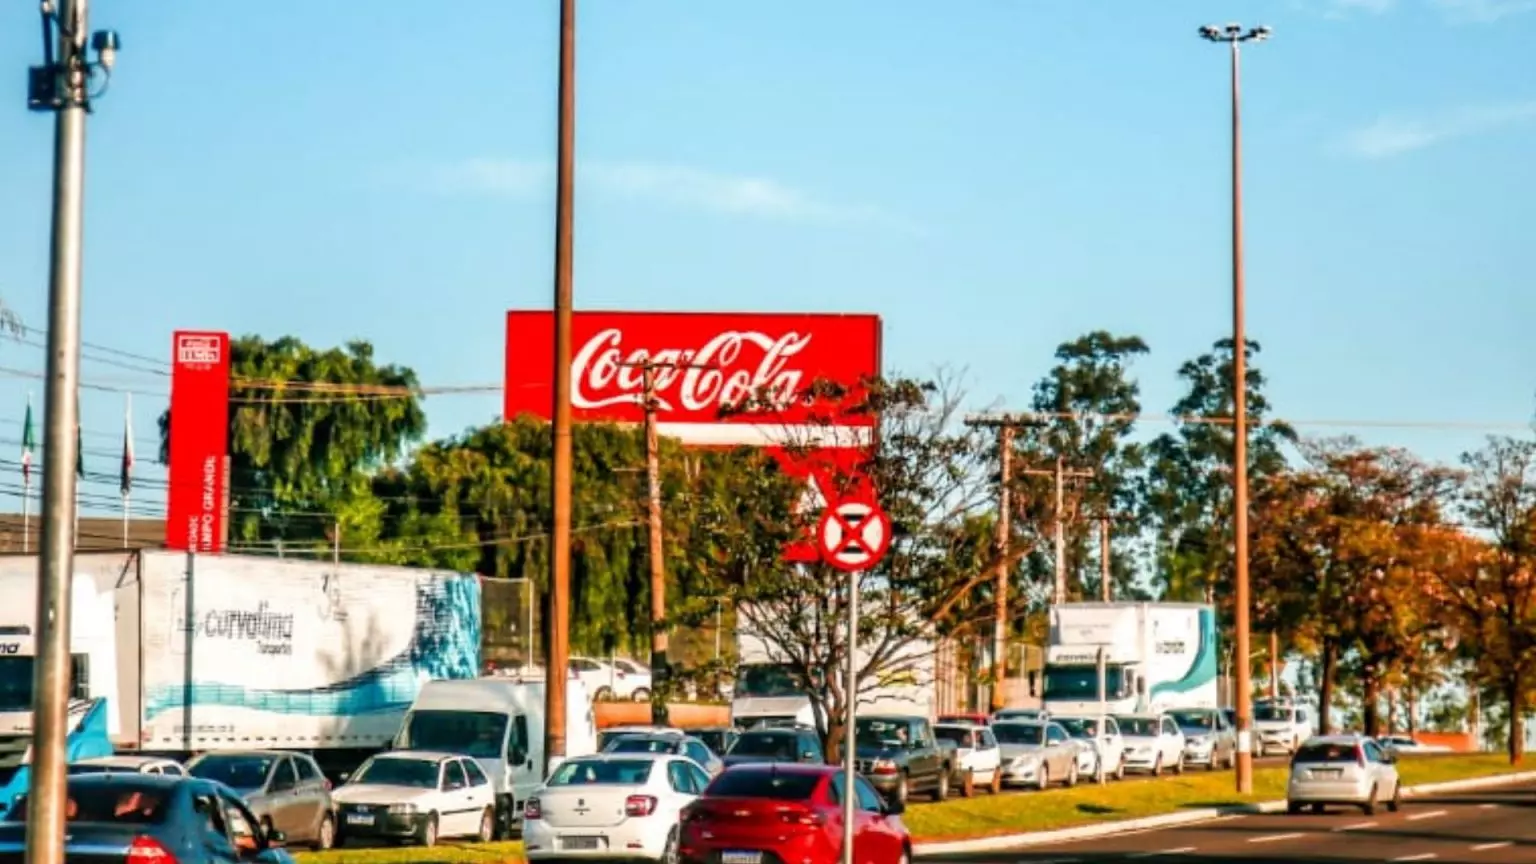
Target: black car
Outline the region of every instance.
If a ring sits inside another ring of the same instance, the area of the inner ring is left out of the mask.
[[[232,791],[220,784],[195,778],[123,773],[70,776],[67,781],[65,857],[67,861],[88,864],[159,864],[172,860],[180,864],[235,864],[239,862],[266,864],[291,864],[295,860],[281,846],[285,838],[278,830],[264,836],[257,819]],[[22,864],[25,860],[27,801],[22,795],[0,829],[0,864]]]
[[[754,729],[741,734],[722,759],[727,767],[739,764],[797,762],[819,764],[825,762],[820,741],[815,731],[804,728],[779,728],[775,729]]]

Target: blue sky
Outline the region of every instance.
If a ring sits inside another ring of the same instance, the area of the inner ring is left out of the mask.
[[[1179,395],[1173,371],[1230,329],[1226,56],[1194,35],[1203,23],[1271,24],[1276,38],[1244,54],[1250,334],[1260,341],[1278,412],[1318,435],[1351,430],[1304,421],[1374,421],[1360,435],[1448,460],[1489,431],[1519,431],[1536,406],[1536,343],[1522,337],[1535,304],[1523,252],[1536,212],[1536,3],[1531,0],[968,1],[583,0],[578,29],[577,301],[584,307],[877,312],[885,317],[887,364],[904,372],[965,369],[975,406],[1023,404],[1059,342],[1096,327],[1144,336],[1154,352],[1138,369],[1149,411],[1162,411]],[[318,345],[366,337],[383,358],[414,366],[426,384],[487,384],[487,392],[429,399],[433,434],[449,434],[498,414],[505,308],[548,306],[551,284],[556,8],[554,0],[341,3],[94,0],[93,24],[123,33],[118,72],[89,127],[85,336],[93,344],[162,360],[176,327],[297,335]],[[0,116],[0,295],[36,328],[45,324],[50,119],[27,112],[17,85]],[[148,462],[167,381],[144,361],[91,350],[83,397],[88,470],[115,472],[125,387],[132,388],[141,466]],[[1,343],[0,448],[19,452],[20,420],[43,350],[7,340]],[[39,55],[34,3],[0,6],[0,64],[14,84]],[[1389,425],[1395,421],[1461,423],[1451,430]],[[109,503],[115,483],[88,487]],[[146,490],[145,515],[163,506]]]

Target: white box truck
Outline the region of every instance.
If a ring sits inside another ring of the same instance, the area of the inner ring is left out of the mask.
[[[76,699],[108,702],[107,730],[116,748],[183,756],[205,751],[260,748],[309,750],[329,770],[344,770],[391,742],[424,681],[476,677],[480,671],[481,593],[477,575],[383,566],[346,565],[230,555],[197,556],[147,551],[77,554],[72,591],[71,649]],[[37,562],[34,556],[0,558],[0,659],[0,785],[24,763],[30,747]]]
[[[1043,705],[1049,713],[1068,716],[1084,716],[1217,707],[1218,637],[1215,609],[1207,604],[1159,603],[1083,603],[1058,604],[1049,610],[1049,634],[1043,674]],[[1099,665],[1102,650],[1105,702],[1099,702]]]
[[[796,681],[792,667],[772,644],[746,629],[746,617],[738,615],[737,651],[738,665],[732,690],[731,721],[738,727],[761,725],[800,725],[815,728],[815,720],[810,700]],[[867,680],[857,708],[861,714],[891,714],[920,716],[932,721],[936,716],[934,646],[925,640],[906,644],[878,675],[873,688]],[[846,670],[820,670],[841,678]],[[861,651],[860,662],[866,659]]]

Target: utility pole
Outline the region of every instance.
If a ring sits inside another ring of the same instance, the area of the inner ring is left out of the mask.
[[[997,417],[967,417],[965,423],[972,427],[994,427],[998,430],[1000,468],[999,481],[999,505],[996,542],[998,558],[994,584],[994,613],[990,701],[991,710],[996,711],[1005,707],[1004,688],[1006,673],[1009,594],[1009,576],[1012,560],[1010,552],[1012,499],[1011,493],[1013,452],[1016,429],[1029,422],[1009,415]]]
[[[1236,787],[1238,794],[1251,794],[1253,789],[1250,630],[1251,603],[1248,562],[1248,494],[1245,302],[1243,252],[1241,130],[1240,45],[1245,42],[1266,40],[1272,33],[1266,25],[1248,29],[1236,23],[1221,26],[1205,25],[1198,34],[1207,41],[1227,44],[1230,53],[1232,248],[1234,435],[1233,455],[1235,586],[1236,697],[1237,734]]]
[[[1280,659],[1279,639],[1277,630],[1270,630],[1269,637],[1270,671],[1269,680],[1269,695],[1272,700],[1277,700],[1279,696],[1279,679],[1281,666]]]
[[[1110,518],[1106,516],[1100,519],[1100,538],[1101,600],[1105,603],[1112,603],[1112,568],[1111,563],[1112,548],[1110,532]]]
[[[658,371],[708,368],[702,364],[647,359],[643,361],[622,363],[620,367],[640,369],[642,374],[642,406],[644,413],[644,432],[646,453],[648,546],[650,585],[652,650],[651,657],[652,683],[651,693],[652,723],[661,726],[668,725],[666,699],[669,693],[669,637],[666,608],[666,582],[657,413],[659,406],[656,396]]]
[[[66,749],[71,676],[70,640],[71,594],[77,513],[76,480],[82,268],[85,127],[93,96],[93,76],[104,85],[115,62],[119,41],[117,33],[101,30],[89,36],[94,62],[87,55],[88,18],[86,0],[42,2],[43,64],[29,68],[28,108],[55,114],[49,302],[44,419],[44,453],[34,682],[31,775],[27,798],[25,859],[32,864],[63,864],[65,857],[66,794]]]
[[[1089,478],[1094,476],[1095,472],[1089,469],[1069,470],[1065,468],[1063,457],[1057,456],[1053,469],[1026,469],[1019,473],[1035,476],[1053,476],[1055,489],[1055,507],[1053,515],[1055,552],[1055,581],[1052,599],[1052,604],[1060,604],[1066,602],[1067,590],[1064,523],[1065,497],[1064,493],[1065,481],[1068,477],[1075,478]]]
[[[541,776],[546,776],[566,754],[567,733],[565,720],[569,657],[569,630],[572,478],[572,438],[571,365],[573,286],[573,218],[575,111],[575,0],[561,0],[559,41],[554,306],[553,408],[552,413],[552,523],[551,527],[549,636],[546,646],[544,760]]]

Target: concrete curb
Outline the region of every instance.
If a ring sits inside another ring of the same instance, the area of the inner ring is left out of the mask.
[[[1278,800],[1226,807],[1191,810],[1135,819],[1113,821],[1053,830],[993,836],[973,839],[919,843],[914,845],[914,857],[922,858],[940,855],[993,852],[1174,827],[1238,815],[1268,814],[1286,811],[1286,801]],[[1536,781],[1536,771],[1529,771],[1406,787],[1402,790],[1405,799],[1446,793],[1491,788]]]

